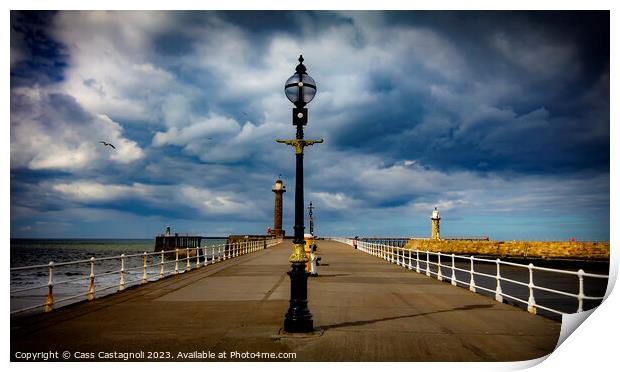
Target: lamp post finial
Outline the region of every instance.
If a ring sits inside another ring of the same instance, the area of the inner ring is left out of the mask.
[[[306,74],[306,70],[307,70],[304,64],[303,63],[304,59],[302,55],[300,54],[299,60],[298,58],[299,63],[296,67],[296,73],[301,74]]]

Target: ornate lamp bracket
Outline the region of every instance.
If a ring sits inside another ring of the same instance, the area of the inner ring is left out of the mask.
[[[278,143],[283,143],[294,147],[295,149],[295,153],[298,154],[303,154],[304,150],[302,149],[307,146],[311,146],[315,144],[316,143],[323,143],[323,139],[317,140],[294,139],[292,140],[284,140],[276,139],[277,144]]]

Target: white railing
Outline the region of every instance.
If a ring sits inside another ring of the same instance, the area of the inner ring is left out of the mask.
[[[493,294],[497,301],[502,302],[507,298],[527,306],[527,310],[531,313],[536,314],[538,309],[542,309],[558,315],[569,314],[560,310],[538,304],[533,291],[536,290],[576,299],[578,304],[575,312],[582,312],[584,308],[584,300],[602,301],[604,296],[589,296],[584,293],[584,278],[608,279],[609,275],[587,273],[582,270],[574,271],[554,269],[536,266],[532,264],[526,265],[509,262],[498,259],[485,259],[472,256],[464,256],[397,247],[388,245],[343,238],[325,238],[353,246],[363,252],[417,272],[422,272],[430,277],[435,276],[439,281],[448,280],[453,285],[461,284],[473,292],[480,290]],[[536,271],[548,272],[573,276],[578,279],[578,293],[571,293],[541,286],[534,283],[534,275]],[[528,282],[523,282],[503,276],[501,269],[502,265],[527,269],[529,276]],[[528,288],[528,299],[526,300],[502,290],[502,282]],[[496,265],[496,274],[492,274],[476,271],[475,262],[481,263],[492,264]],[[486,277],[495,280],[495,288],[485,287],[476,283],[475,276]],[[469,263],[469,269],[455,266],[455,258]],[[468,274],[469,281],[457,280],[455,273],[460,272]],[[448,277],[442,273],[442,268],[449,269],[452,274]],[[436,266],[436,271],[431,270],[431,266]],[[430,260],[433,255],[437,260]],[[448,259],[442,262],[442,257]]]
[[[44,272],[48,279],[46,284],[25,287],[10,290],[11,299],[25,296],[32,297],[32,291],[46,289],[45,302],[11,311],[11,315],[39,308],[43,308],[45,312],[49,312],[60,303],[76,302],[81,300],[93,301],[96,297],[96,293],[107,291],[117,292],[122,291],[128,287],[134,285],[144,284],[150,281],[156,281],[165,277],[183,273],[267,248],[283,242],[281,238],[263,240],[243,241],[192,248],[178,249],[165,251],[113,256],[66,262],[50,262],[46,265],[36,265],[11,268],[11,273],[25,271]],[[56,281],[54,275],[59,268],[73,267],[86,264],[90,271],[89,274],[66,280]],[[56,298],[54,289],[61,285],[80,282],[85,281],[86,292],[71,294],[60,299]],[[97,272],[96,266],[108,261],[119,261],[119,270]],[[97,285],[97,280],[105,277],[118,276],[118,284],[108,285],[100,289]],[[127,261],[134,261],[134,266],[126,267]],[[166,256],[174,254],[174,259],[166,260]],[[133,274],[135,278],[127,280],[128,274]]]

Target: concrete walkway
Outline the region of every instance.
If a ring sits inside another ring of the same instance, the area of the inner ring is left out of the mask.
[[[317,242],[322,259],[318,277],[309,279],[309,308],[313,315],[315,327],[324,331],[313,337],[278,337],[288,305],[290,282],[286,274],[291,242],[287,240],[281,245],[156,282],[150,283],[88,303],[75,304],[45,314],[11,319],[11,359],[16,360],[16,352],[52,351],[70,351],[72,361],[79,351],[95,358],[108,358],[112,352],[146,352],[130,360],[152,360],[149,356],[174,361],[195,360],[242,360],[243,354],[231,357],[231,352],[276,353],[258,358],[252,354],[250,360],[340,361],[507,361],[532,359],[548,354],[555,348],[560,330],[560,323],[497,302],[490,298],[427,277],[367,255],[341,243],[322,241]],[[213,352],[213,354],[180,354],[196,352]],[[282,354],[290,352],[296,353],[295,358]]]

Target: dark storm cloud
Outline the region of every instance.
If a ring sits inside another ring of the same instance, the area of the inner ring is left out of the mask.
[[[387,12],[385,23],[431,28],[458,46],[466,61],[467,79],[448,81],[419,65],[415,57],[403,63],[411,63],[410,75],[389,76],[381,73],[371,77],[371,89],[379,98],[380,104],[356,109],[346,125],[342,125],[335,133],[335,139],[340,147],[383,153],[388,159],[414,158],[430,166],[446,169],[516,170],[526,172],[568,172],[594,168],[606,170],[609,165],[608,129],[609,123],[608,95],[609,91],[609,32],[606,12],[571,13],[567,12],[463,12],[453,13],[419,12]],[[423,84],[410,86],[402,82],[420,80]],[[583,136],[584,132],[600,133],[596,136]]]
[[[63,70],[66,66],[66,51],[62,44],[50,37],[49,28],[55,12],[33,12],[11,11],[11,86],[29,85],[33,83],[48,84],[61,80]]]

